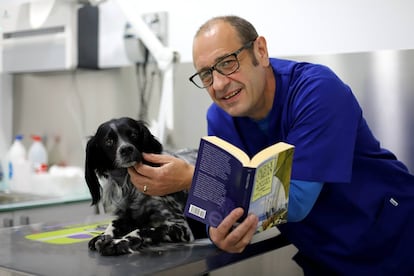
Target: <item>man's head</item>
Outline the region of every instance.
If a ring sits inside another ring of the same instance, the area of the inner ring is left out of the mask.
[[[197,74],[192,77],[192,81],[200,87],[205,87],[213,101],[232,116],[247,116],[256,119],[263,119],[270,110],[273,102],[275,87],[275,82],[269,61],[265,37],[259,36],[255,29],[248,21],[236,16],[214,17],[200,27],[194,38],[193,45],[193,61]]]

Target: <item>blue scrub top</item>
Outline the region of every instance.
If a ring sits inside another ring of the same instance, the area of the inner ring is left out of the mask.
[[[363,117],[362,110],[350,88],[344,83],[328,68],[321,65],[278,59],[270,59],[276,81],[276,92],[272,109],[267,118],[269,125],[267,134],[263,132],[257,123],[246,117],[231,117],[213,103],[207,112],[208,134],[218,136],[243,149],[251,156],[269,145],[282,141],[296,145],[291,179],[306,181],[323,182],[324,186],[313,208],[304,220],[280,225],[279,228],[299,250],[296,260],[307,272],[324,273],[359,274],[383,275],[398,268],[400,272],[414,272],[414,253],[410,253],[414,246],[414,176],[410,174],[405,166],[389,151],[380,147],[379,143],[372,133]]]

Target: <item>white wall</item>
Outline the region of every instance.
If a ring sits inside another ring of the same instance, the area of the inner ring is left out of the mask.
[[[198,147],[199,135],[204,135],[206,130],[205,113],[210,100],[206,92],[198,89],[189,83],[188,76],[193,72],[191,50],[193,37],[198,27],[208,19],[216,15],[235,14],[245,17],[255,25],[259,33],[266,36],[271,56],[290,56],[369,51],[384,49],[414,49],[414,38],[412,34],[414,1],[410,0],[346,0],[256,0],[252,2],[212,0],[207,2],[176,0],[154,0],[148,1],[133,0],[137,14],[156,11],[167,11],[169,16],[169,46],[180,53],[181,61],[177,66],[174,78],[174,129],[171,144],[177,147]],[[16,75],[13,82],[13,125],[12,134],[21,133],[30,135],[35,130],[41,134],[62,133],[66,141],[64,151],[68,152],[68,161],[81,164],[83,159],[81,141],[94,130],[101,121],[108,118],[126,115],[134,116],[139,108],[138,86],[134,68],[125,68],[123,70],[67,72],[40,74],[26,74]],[[0,93],[0,104],[5,104],[11,101],[8,93]],[[158,97],[153,97],[151,104],[156,110],[158,103]],[[7,112],[2,109],[0,113],[3,123]],[[68,116],[68,106],[81,112],[73,112]],[[76,99],[80,100],[67,103],[67,99]],[[15,0],[0,0],[0,5],[6,2]]]
[[[256,27],[259,33],[267,38],[271,55],[301,55],[327,53],[354,52],[388,49],[409,49],[414,48],[414,36],[412,36],[414,1],[410,0],[286,0],[257,0],[249,2],[230,0],[212,0],[205,2],[182,0],[153,0],[149,1],[139,0],[133,0],[137,14],[155,11],[167,11],[169,15],[170,46],[180,52],[182,62],[188,62],[192,61],[191,52],[192,38],[198,27],[212,16],[231,14],[240,15],[251,21]],[[24,2],[29,0],[0,0],[0,5],[19,2]]]
[[[407,49],[414,48],[414,37],[411,30],[414,25],[414,1],[410,0],[287,0],[258,0],[245,2],[232,0],[212,0],[205,2],[178,0],[173,1],[167,0],[136,1],[137,12],[157,11],[164,10],[169,11],[170,46],[180,52],[182,62],[188,62],[192,61],[191,52],[192,38],[198,27],[205,21],[213,16],[229,14],[240,15],[251,21],[256,27],[259,33],[267,38],[270,54],[280,56],[331,53],[355,52],[388,49]]]

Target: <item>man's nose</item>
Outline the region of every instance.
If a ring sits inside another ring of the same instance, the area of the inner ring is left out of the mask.
[[[221,90],[230,82],[230,78],[229,77],[222,74],[216,71],[213,71],[212,74],[213,79],[213,83],[212,85],[215,91],[216,90]]]

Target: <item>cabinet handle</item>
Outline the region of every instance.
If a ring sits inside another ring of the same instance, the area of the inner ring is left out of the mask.
[[[28,216],[20,216],[20,225],[28,225],[30,224],[30,220]]]
[[[4,218],[3,221],[3,226],[6,227],[13,227],[14,224],[13,219],[9,218]]]

